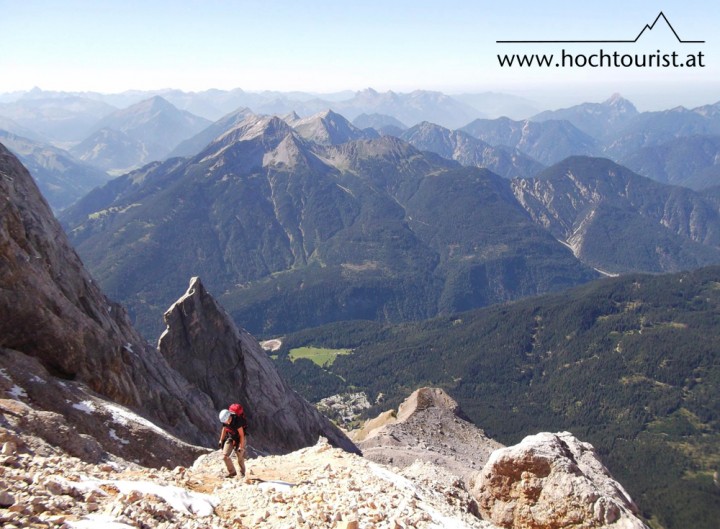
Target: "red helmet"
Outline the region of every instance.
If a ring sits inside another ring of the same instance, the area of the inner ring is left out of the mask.
[[[231,404],[228,409],[232,413],[236,415],[240,415],[244,414],[244,410],[241,404],[235,403],[236,404]]]

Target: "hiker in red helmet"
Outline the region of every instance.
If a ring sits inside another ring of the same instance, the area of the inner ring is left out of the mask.
[[[233,451],[235,452],[241,475],[244,478],[246,469],[244,460],[246,443],[245,436],[245,429],[246,421],[242,412],[242,406],[234,409],[241,413],[234,413],[229,409],[222,410],[219,415],[219,419],[223,425],[219,442],[219,447],[223,452],[223,458],[228,472],[227,477],[234,477],[237,473],[231,458]]]

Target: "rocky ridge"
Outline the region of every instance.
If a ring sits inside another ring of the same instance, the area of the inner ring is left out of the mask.
[[[400,406],[396,412],[386,412],[379,417],[367,423],[364,428],[352,435],[366,458],[376,462],[401,467],[411,466],[418,459],[447,469],[468,482],[477,471],[482,468],[492,452],[503,445],[487,437],[482,430],[470,423],[456,402],[444,390],[437,388],[422,388],[412,393]]]

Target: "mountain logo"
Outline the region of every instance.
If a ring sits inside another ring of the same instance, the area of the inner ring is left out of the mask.
[[[541,44],[574,43],[636,43],[646,31],[652,31],[660,19],[664,21],[679,43],[685,44],[692,43],[705,43],[705,40],[682,40],[664,13],[661,10],[652,24],[646,24],[634,39],[616,40],[601,39],[597,40],[560,40],[556,39],[544,40],[497,40],[496,43],[507,44],[523,43],[525,44],[532,43]]]

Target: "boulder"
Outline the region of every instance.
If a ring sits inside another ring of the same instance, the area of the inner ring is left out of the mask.
[[[648,529],[636,515],[638,510],[629,495],[619,483],[615,481],[601,462],[590,444],[581,442],[568,432],[557,433],[542,433],[526,437],[520,444],[496,450],[480,473],[475,477],[472,491],[483,517],[502,527],[516,529],[588,529],[601,528],[624,529]]]

